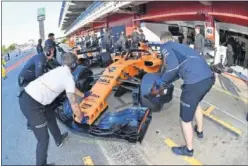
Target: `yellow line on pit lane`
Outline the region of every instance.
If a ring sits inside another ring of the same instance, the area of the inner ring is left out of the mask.
[[[94,165],[94,164],[90,156],[85,157],[83,159],[84,165]]]
[[[214,106],[210,106],[206,111],[202,110],[202,113],[206,116],[218,123],[228,129],[239,135],[243,134],[241,133],[243,132],[232,125],[226,122],[211,114],[211,113],[215,108]]]
[[[213,86],[213,88],[228,95],[240,100],[241,100],[246,103],[248,103],[248,99],[243,96],[238,96],[233,94],[228,91],[215,86]]]
[[[215,107],[211,105],[211,106],[204,111],[204,114],[209,115],[210,115],[210,114],[215,108]]]
[[[233,118],[245,125],[247,125],[247,122],[246,122],[242,120],[230,113],[222,109],[215,105],[204,100],[201,101],[201,102],[206,104],[214,106],[216,109],[220,111]],[[176,88],[174,89],[180,92],[182,92],[182,90],[178,88],[174,87]],[[180,101],[180,99],[177,99],[176,97],[176,99]],[[173,96],[176,96],[174,93]]]
[[[203,165],[201,162],[196,159],[192,157],[182,156],[184,160],[190,164],[191,165]],[[175,146],[179,146],[169,138],[166,138],[164,141],[165,144],[171,148]]]

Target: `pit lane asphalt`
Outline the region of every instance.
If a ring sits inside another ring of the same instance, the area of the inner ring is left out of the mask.
[[[95,165],[119,164],[130,165],[165,164],[189,164],[184,158],[173,155],[169,147],[164,143],[164,139],[169,138],[179,145],[184,142],[181,132],[179,120],[179,101],[180,91],[175,90],[174,94],[175,98],[158,113],[153,113],[153,118],[142,144],[131,144],[121,140],[102,138],[84,137],[75,135],[69,131],[70,137],[65,143],[62,148],[57,148],[54,143],[52,137],[50,137],[50,143],[48,153],[48,162],[54,162],[61,165],[84,165],[82,157],[90,156]],[[241,120],[243,123],[226,114],[221,111],[216,110],[212,113],[243,131],[242,135],[238,137],[224,128],[210,120],[205,118],[204,129],[205,138],[201,140],[194,138],[195,153],[194,157],[203,164],[248,164],[247,145],[247,125],[245,118],[247,108],[247,104],[213,89],[203,100],[217,106]],[[36,141],[33,133],[26,129],[26,120],[19,109],[18,98],[16,97],[18,89],[17,80],[17,76],[24,63],[15,69],[9,72],[7,80],[2,80],[2,165],[30,165],[35,163],[35,151]],[[120,110],[127,106],[130,106],[132,96],[128,93],[120,98],[114,98],[111,95],[108,100],[109,106],[112,111]],[[66,128],[58,122],[61,130],[66,132]],[[93,70],[96,74],[103,69],[95,68]],[[180,89],[180,80],[175,85]],[[19,58],[9,62],[14,64]]]

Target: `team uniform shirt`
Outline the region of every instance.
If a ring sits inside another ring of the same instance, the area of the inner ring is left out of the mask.
[[[202,54],[204,51],[205,43],[205,39],[203,35],[202,34],[198,34],[195,36],[194,49],[197,50],[199,50]]]
[[[170,84],[180,78],[184,81],[184,84],[194,84],[203,80],[209,78],[213,76],[213,74],[209,66],[203,57],[199,55],[196,51],[186,45],[173,42],[168,42],[166,43],[161,45],[160,49],[163,56],[165,60],[166,67],[166,71],[162,74],[161,78],[166,84]]]
[[[103,34],[102,47],[105,49],[111,45],[112,44],[112,40],[111,35],[109,32],[104,32]]]
[[[37,78],[43,74],[44,74],[44,70],[46,66],[46,63],[47,59],[44,53],[39,53],[41,54],[38,54],[34,56],[30,59],[28,61],[25,65],[23,69],[21,71],[19,75],[20,76],[21,76],[28,80],[32,80],[31,81],[35,79],[36,78]]]
[[[40,44],[38,44],[36,48],[38,54],[42,53],[43,51],[42,45]]]
[[[61,66],[52,70],[31,82],[24,88],[26,92],[27,93],[35,100],[41,104],[43,105],[47,105],[52,103],[63,91],[66,91],[66,93],[75,93],[75,83],[72,75],[70,70],[68,66]]]

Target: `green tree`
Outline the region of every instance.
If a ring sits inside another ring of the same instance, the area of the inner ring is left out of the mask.
[[[2,45],[1,49],[2,53],[2,56],[6,54],[8,51],[8,47],[7,49],[5,45]]]
[[[12,51],[16,49],[16,45],[15,44],[11,44],[8,48],[9,51]]]

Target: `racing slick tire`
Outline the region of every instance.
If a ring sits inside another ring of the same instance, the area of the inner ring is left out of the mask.
[[[91,88],[91,83],[93,82],[93,78],[89,76],[92,76],[93,74],[92,70],[89,69],[89,68],[82,65],[79,65],[73,72],[74,80],[76,84],[76,86],[80,91],[84,93],[85,92],[89,91]]]
[[[142,81],[140,87],[140,104],[145,107],[147,107],[153,112],[157,112],[161,110],[165,103],[167,103],[171,101],[173,96],[174,86],[171,86],[171,87],[167,89],[167,93],[162,97],[164,98],[163,102],[154,104],[153,102],[144,97],[144,96],[149,94],[152,87],[155,81],[159,79],[160,77],[160,73],[148,73],[143,76]]]

